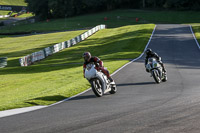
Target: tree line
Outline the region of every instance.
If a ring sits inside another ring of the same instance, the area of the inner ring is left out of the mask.
[[[25,0],[26,3],[28,3],[29,10],[34,13],[37,17],[41,19],[54,18],[61,18],[75,16],[77,15],[90,13],[118,9],[122,8],[122,9],[126,8],[139,9],[160,9],[181,10],[200,10],[200,0]]]

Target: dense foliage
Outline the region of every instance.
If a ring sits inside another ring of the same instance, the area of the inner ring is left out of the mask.
[[[104,11],[116,9],[121,8],[132,8],[136,9],[143,8],[165,9],[186,10],[200,10],[200,0],[25,0],[28,4],[29,7],[32,12],[36,14],[36,16],[43,19],[52,18],[61,18],[73,16],[81,14],[91,13],[100,11]]]

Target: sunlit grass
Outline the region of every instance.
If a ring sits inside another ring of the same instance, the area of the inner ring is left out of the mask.
[[[31,13],[29,13],[25,14],[27,13],[23,14],[19,16],[16,17],[21,18],[25,18],[31,17],[35,16]]]
[[[63,32],[59,32],[46,34],[42,34],[23,36],[16,36],[4,37],[0,38],[0,48],[1,46],[0,53],[0,57],[4,57],[4,56],[8,57],[8,66],[13,66],[11,67],[18,66],[19,66],[19,61],[17,60],[21,57],[43,49],[49,46],[51,46],[57,43],[63,42],[69,40],[78,35],[79,35],[86,31],[85,30],[81,30],[79,31]]]
[[[1,0],[0,3],[0,5],[12,5],[21,6],[25,6],[28,4],[24,2],[26,1],[24,0]]]
[[[11,11],[4,11],[0,10],[0,15],[6,15]]]
[[[10,109],[12,108],[29,106],[38,105],[47,105],[53,103],[81,92],[89,88],[90,86],[87,81],[83,76],[82,68],[83,60],[81,57],[83,52],[90,51],[92,55],[97,56],[104,61],[104,64],[108,69],[111,73],[129,61],[129,59],[135,58],[141,54],[145,46],[148,41],[154,27],[154,24],[143,24],[141,25],[132,25],[118,28],[114,28],[102,30],[98,32],[87,40],[80,43],[70,48],[68,48],[46,59],[31,66],[27,67],[23,67],[17,66],[17,58],[30,52],[48,45],[55,43],[56,37],[58,41],[58,39],[62,38],[61,32],[60,36],[55,34],[51,36],[51,34],[36,36],[20,37],[13,38],[14,40],[7,38],[1,38],[0,47],[5,48],[0,53],[3,52],[4,57],[7,53],[10,59],[9,62],[9,66],[5,68],[0,70],[0,110]],[[20,40],[25,40],[23,45]],[[42,40],[43,36],[47,39]],[[63,36],[71,36],[69,34]],[[21,45],[21,46],[18,50],[17,48]],[[30,50],[28,48],[30,44]]]

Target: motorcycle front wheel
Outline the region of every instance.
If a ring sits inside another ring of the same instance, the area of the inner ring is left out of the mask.
[[[152,70],[152,75],[155,81],[155,82],[159,84],[161,81],[160,77],[159,76],[159,72],[156,70]]]
[[[103,85],[101,80],[97,78],[95,79],[94,79],[90,81],[92,88],[93,91],[96,96],[99,97],[103,96]]]

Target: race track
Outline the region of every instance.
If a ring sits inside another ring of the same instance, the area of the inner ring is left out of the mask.
[[[193,37],[189,25],[158,25],[149,46],[151,48],[161,56],[167,70],[168,76],[168,81],[160,84],[156,84],[150,74],[145,72],[144,63],[144,56],[140,59],[128,65],[113,76],[118,86],[118,92],[113,95],[108,94],[99,99],[90,91],[70,100],[57,105],[42,109],[26,113],[0,118],[0,132],[3,133],[184,133],[200,133],[200,51]]]

